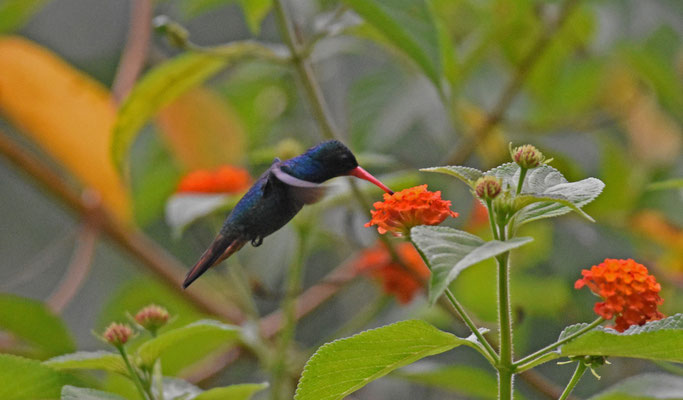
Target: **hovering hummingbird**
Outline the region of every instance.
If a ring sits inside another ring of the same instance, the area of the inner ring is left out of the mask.
[[[326,187],[320,184],[338,176],[351,175],[371,182],[388,193],[394,194],[389,188],[359,166],[354,154],[343,144],[335,139],[321,143],[309,149],[305,153],[283,162],[276,158],[270,167],[258,179],[236,205],[225,221],[218,235],[185,277],[182,287],[186,288],[208,269],[224,260],[240,249],[249,241],[255,247],[262,244],[264,238],[278,230],[294,217],[304,205],[318,201],[324,193]]]

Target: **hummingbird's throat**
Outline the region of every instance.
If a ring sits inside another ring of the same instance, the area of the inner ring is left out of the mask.
[[[394,192],[372,175],[359,166],[349,172],[348,175],[354,176],[356,177],[370,182],[381,188],[383,190],[393,196]]]

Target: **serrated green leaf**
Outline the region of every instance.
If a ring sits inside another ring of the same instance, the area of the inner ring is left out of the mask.
[[[468,167],[460,166],[444,166],[438,167],[424,168],[419,171],[426,172],[430,172],[441,173],[453,176],[459,179],[471,187],[472,187],[476,180],[484,176],[483,172],[477,169]]]
[[[55,357],[43,362],[43,364],[57,370],[73,370],[86,369],[101,370],[126,374],[126,367],[120,355],[116,353],[105,351],[80,351],[73,353]]]
[[[658,373],[648,373],[634,376],[626,379],[614,385],[602,392],[590,398],[590,400],[672,400],[683,399],[683,377]]]
[[[68,375],[41,364],[39,361],[5,354],[0,354],[0,395],[0,399],[24,400],[47,399],[59,399],[61,389],[64,385],[77,383],[76,381]]]
[[[269,386],[267,382],[254,384],[238,384],[225,387],[216,388],[208,390],[200,394],[192,400],[249,400],[255,393],[265,389]]]
[[[441,295],[462,270],[477,263],[523,245],[533,240],[529,237],[514,238],[503,242],[495,240],[487,242],[476,236],[466,232],[446,227],[428,226],[418,226],[411,229],[411,239],[415,245],[426,258],[426,261],[432,272],[429,285],[429,301],[433,304]]]
[[[9,294],[0,294],[0,328],[33,346],[35,351],[29,354],[33,357],[41,359],[75,351],[75,344],[64,322],[50,310],[42,302]]]
[[[589,215],[579,208],[566,197],[560,194],[539,196],[525,194],[521,194],[515,197],[515,205],[521,208],[534,204],[543,202],[548,203],[555,203],[560,204],[570,209],[591,222],[595,222],[595,220]]]
[[[633,326],[621,333],[609,328],[599,327],[561,346],[559,355],[566,356],[590,355],[615,356],[679,362],[683,362],[683,314],[676,315],[648,323],[642,326]],[[578,324],[567,327],[560,335],[561,339],[586,326],[588,324]]]
[[[437,88],[441,88],[441,76],[442,70],[439,37],[432,14],[427,2],[423,0],[342,0],[348,5],[371,25],[383,34],[389,42],[401,50],[421,67],[424,72]]]
[[[580,208],[594,200],[602,191],[605,183],[595,178],[588,178],[575,182],[568,182],[560,172],[546,164],[535,168],[528,170],[521,193],[541,198],[546,197],[556,199],[561,198],[563,202],[568,201]],[[535,203],[523,208],[515,214],[515,222],[519,225],[539,219],[560,216],[573,210],[557,201],[543,201]],[[516,163],[507,163],[484,173],[500,178],[504,187],[515,191],[519,180],[520,168]]]
[[[0,33],[10,32],[22,26],[29,18],[50,0],[3,0],[0,4]]]
[[[87,388],[83,388],[72,386],[67,385],[62,388],[61,395],[61,400],[126,400],[125,398],[115,394],[103,391]]]
[[[458,393],[462,395],[479,399],[497,399],[497,381],[495,375],[478,368],[468,366],[460,365],[439,366],[426,362],[417,363],[398,371],[392,375],[409,381],[428,386],[439,388],[451,392]]]
[[[236,326],[226,324],[213,320],[201,320],[183,327],[167,331],[154,338],[143,343],[137,350],[137,358],[142,365],[149,366],[166,351],[173,347],[181,348],[190,353],[194,343],[210,342],[215,343],[215,347],[219,348],[233,342],[238,339],[240,332],[240,328]]]
[[[474,345],[470,340],[459,338],[449,333],[441,331],[426,322],[418,320],[408,320],[363,332],[348,338],[342,339],[323,345],[308,361],[298,385],[295,400],[338,400],[396,369],[428,356],[441,353],[463,344]]]

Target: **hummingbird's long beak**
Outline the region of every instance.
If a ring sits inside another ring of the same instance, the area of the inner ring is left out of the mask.
[[[349,172],[348,175],[354,176],[361,179],[368,181],[376,185],[389,194],[393,196],[394,192],[376,178],[365,170],[359,166]]]

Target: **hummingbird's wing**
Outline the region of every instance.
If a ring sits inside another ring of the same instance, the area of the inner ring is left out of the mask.
[[[273,165],[271,168],[271,173],[275,178],[289,186],[290,195],[296,200],[304,204],[311,204],[320,200],[324,195],[326,191],[326,187],[323,185],[299,179],[287,173],[281,169],[279,165]]]

